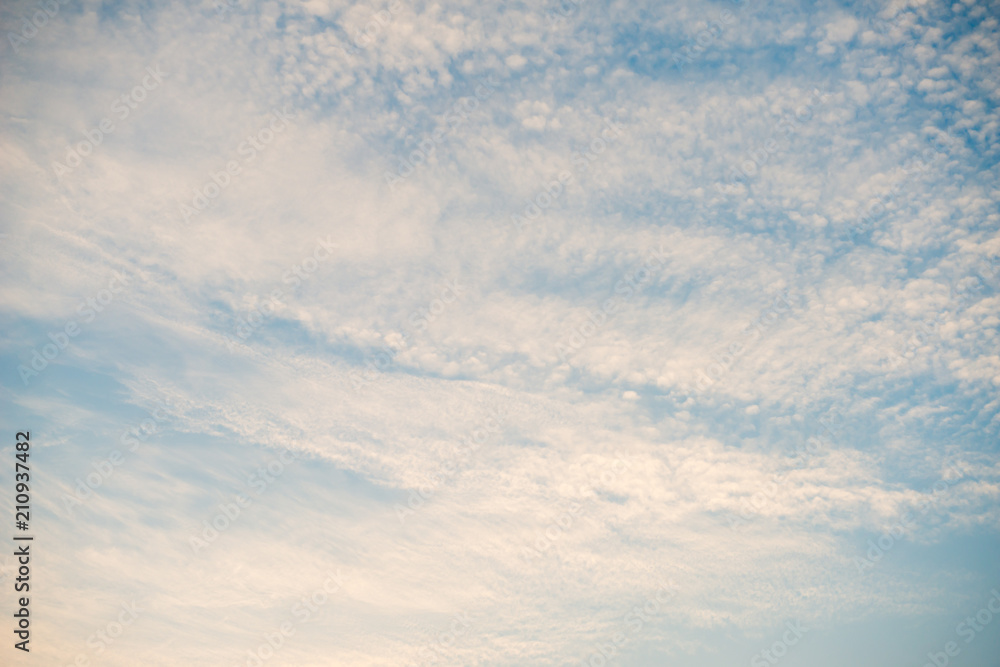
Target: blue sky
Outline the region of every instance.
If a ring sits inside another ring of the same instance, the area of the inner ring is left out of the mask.
[[[53,0],[0,7],[0,216],[3,455],[13,462],[13,433],[30,429],[35,561],[31,658],[4,644],[3,665],[434,665],[923,666],[994,667],[999,650],[1000,498],[998,114],[998,4],[987,2],[549,2],[100,3]],[[9,592],[15,572],[13,557],[0,557],[0,585]],[[5,472],[0,509],[13,516],[13,482]]]

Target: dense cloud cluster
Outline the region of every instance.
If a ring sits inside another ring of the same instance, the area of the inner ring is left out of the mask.
[[[137,594],[145,611],[107,654],[107,664],[238,664],[338,567],[344,587],[285,639],[272,664],[419,664],[580,665],[608,641],[623,664],[744,664],[800,621],[811,629],[793,653],[845,618],[921,615],[989,590],[995,571],[936,566],[918,550],[993,536],[1000,525],[998,442],[1000,213],[997,209],[1000,46],[996,2],[900,1],[877,6],[785,2],[345,2],[65,3],[27,38],[34,4],[5,4],[0,126],[5,404],[46,429],[48,502],[52,588],[50,658],[70,664],[100,620]],[[60,501],[160,400],[170,403],[170,420],[71,516]],[[297,462],[195,556],[187,543],[279,448],[295,451]],[[77,305],[121,273],[129,282],[34,376],[17,371],[78,316]],[[670,580],[673,593],[635,633],[622,631],[624,617]],[[898,524],[895,547],[859,571],[869,544]],[[746,638],[748,650],[720,658],[718,636]],[[144,97],[101,132],[109,111],[138,90]],[[467,621],[445,645],[440,638],[457,614]]]

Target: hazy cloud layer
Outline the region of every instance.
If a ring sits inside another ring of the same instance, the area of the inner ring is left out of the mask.
[[[4,5],[0,108],[4,432],[32,430],[38,589],[31,664],[202,665],[295,665],[557,665],[606,664],[757,665],[793,622],[809,628],[782,665],[921,664],[954,639],[963,665],[988,667],[1000,634],[989,624],[967,644],[954,625],[986,606],[998,572],[1000,387],[1000,212],[997,208],[1000,50],[997,3],[423,3],[53,3]],[[101,638],[126,604],[142,609],[112,642]],[[12,665],[29,661],[4,647]]]

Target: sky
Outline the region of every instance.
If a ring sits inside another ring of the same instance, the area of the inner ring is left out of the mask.
[[[999,3],[989,2],[595,1],[190,2],[46,0],[0,5],[0,510],[4,519],[2,664],[46,666],[567,666],[995,667],[1000,648],[1000,416]],[[19,431],[30,437],[30,653],[16,649],[15,468]]]

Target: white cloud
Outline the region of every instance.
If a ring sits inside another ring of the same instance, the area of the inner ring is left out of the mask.
[[[950,605],[989,573],[946,570],[932,587],[886,558],[877,576],[859,577],[854,561],[866,539],[920,503],[954,458],[965,471],[907,540],[918,546],[997,530],[997,469],[990,446],[997,427],[996,280],[995,145],[996,22],[964,23],[976,9],[959,7],[943,22],[916,8],[887,31],[870,30],[865,18],[810,9],[749,12],[682,70],[668,58],[714,16],[707,5],[678,6],[677,17],[648,22],[650,6],[579,7],[553,27],[537,8],[451,3],[424,6],[368,5],[267,2],[216,15],[213,7],[106,8],[93,2],[62,15],[2,65],[0,153],[9,367],[24,363],[119,269],[136,279],[27,389],[14,373],[4,396],[18,415],[52,427],[48,448],[68,456],[48,463],[49,543],[61,545],[38,631],[53,632],[44,660],[67,665],[119,602],[141,591],[150,609],[107,658],[109,664],[216,664],[237,661],[336,565],[349,574],[344,593],[280,653],[292,665],[335,654],[339,664],[396,664],[419,655],[427,634],[468,612],[471,631],[447,650],[455,664],[556,664],[585,654],[660,577],[675,579],[680,593],[668,616],[634,644],[696,653],[714,645],[697,632],[762,636],[776,620],[795,616],[826,627],[863,613],[896,618]],[[57,500],[136,416],[128,411],[165,395],[178,407],[168,432],[129,462],[74,520]],[[197,561],[185,552],[191,531],[244,483],[250,464],[281,446],[309,456]],[[154,62],[172,74],[72,173],[58,180],[50,168]],[[555,346],[589,321],[656,248],[669,257],[564,361]],[[233,158],[243,171],[186,226],[178,208]],[[291,127],[248,161],[240,147],[285,105],[297,114]],[[441,470],[497,407],[506,415],[485,443],[441,482]],[[383,178],[438,130],[451,130],[393,192]],[[789,456],[834,412],[847,426],[806,461]],[[236,325],[279,288],[280,304],[243,344],[230,348]],[[457,276],[465,291],[420,327],[412,320]],[[537,559],[522,556],[576,502],[580,513]],[[297,282],[289,274],[327,236],[338,244],[331,257]],[[360,391],[351,380],[388,345],[394,352]],[[552,200],[520,231],[509,218],[546,194]],[[974,282],[977,270],[986,284],[962,301],[949,288]],[[871,203],[880,202],[864,234],[849,234]],[[489,76],[497,91],[474,105],[475,89]],[[424,502],[402,525],[395,507],[413,502]],[[545,190],[564,170],[572,174],[556,197]],[[729,184],[734,169],[750,161],[754,173]],[[793,306],[768,316],[782,292]],[[351,42],[374,19],[369,41]],[[721,377],[698,387],[715,363]],[[802,112],[816,88],[824,99]],[[619,455],[629,467],[608,472]]]

